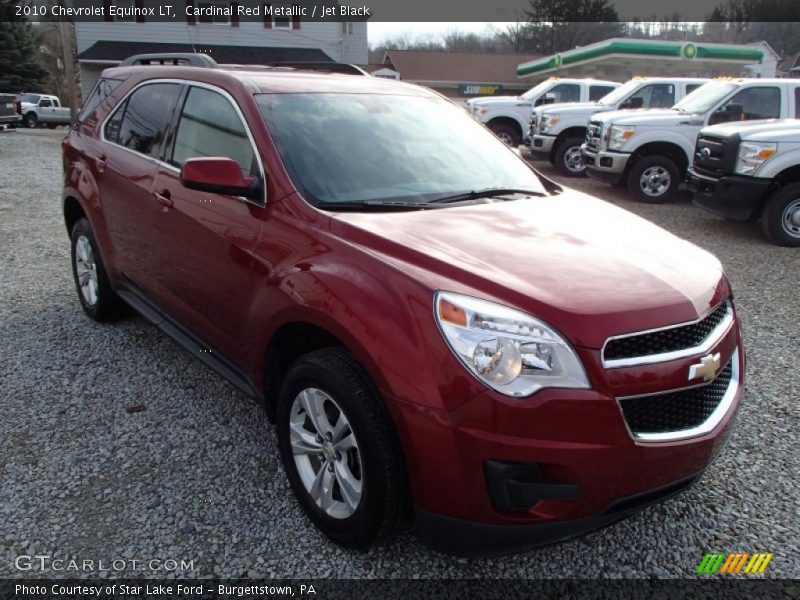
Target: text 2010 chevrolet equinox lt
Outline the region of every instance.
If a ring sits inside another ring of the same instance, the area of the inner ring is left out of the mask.
[[[206,66],[127,66],[106,70],[65,142],[63,205],[78,296],[86,315],[101,322],[112,319],[129,304],[247,394],[263,402],[277,429],[282,461],[297,500],[318,528],[343,547],[365,548],[395,532],[413,509],[419,538],[438,550],[465,555],[497,554],[561,540],[601,527],[691,486],[722,446],[743,392],[744,352],[730,286],[716,257],[634,215],[543,178],[462,109],[425,88],[377,78],[294,69],[222,67],[205,60]]]

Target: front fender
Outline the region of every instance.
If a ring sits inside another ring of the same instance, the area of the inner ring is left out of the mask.
[[[781,153],[766,161],[762,165],[753,175],[755,177],[770,179],[774,178],[783,171],[790,168],[800,166],[800,148]]]
[[[620,152],[633,153],[648,144],[655,143],[670,144],[679,148],[682,150],[687,160],[687,164],[691,164],[694,148],[694,143],[688,139],[682,134],[667,130],[659,129],[660,130],[637,132],[622,148]]]

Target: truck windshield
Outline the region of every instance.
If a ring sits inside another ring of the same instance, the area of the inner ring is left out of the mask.
[[[30,94],[23,94],[19,96],[18,101],[26,103],[38,104],[40,99],[40,95]]]
[[[609,93],[600,99],[599,99],[598,103],[606,105],[614,105],[623,100],[630,94],[643,85],[643,81],[636,81],[632,80],[627,82]]]
[[[674,109],[683,112],[697,114],[703,114],[707,112],[733,91],[739,87],[737,84],[729,82],[713,81],[705,84],[688,95],[682,100],[673,106]]]
[[[339,93],[283,93],[256,95],[256,100],[289,175],[307,200],[317,205],[350,203],[366,205],[374,203],[420,205],[446,197],[488,189],[523,189],[535,194],[545,193],[543,185],[530,167],[502,142],[453,103],[437,97]]]
[[[533,101],[547,90],[554,85],[553,81],[546,80],[538,84],[520,96],[526,100]]]

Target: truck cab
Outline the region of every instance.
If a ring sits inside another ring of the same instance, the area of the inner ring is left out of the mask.
[[[467,101],[467,110],[475,118],[486,125],[507,144],[516,147],[522,142],[527,143],[528,125],[532,108],[544,105],[594,101],[599,99],[621,85],[617,82],[591,79],[573,79],[549,78],[535,86],[520,96],[500,96],[475,98]]]
[[[800,79],[748,79],[720,78],[705,84],[669,109],[661,110],[604,112],[593,116],[590,122],[582,152],[588,176],[614,184],[625,184],[635,200],[651,203],[665,202],[675,195],[691,163],[697,134],[706,126],[727,122],[800,117]]]
[[[796,119],[752,121],[747,123],[736,122],[711,126],[703,129],[698,136],[692,163],[688,170],[689,187],[693,190],[695,204],[701,208],[730,220],[743,222],[761,220],[762,228],[767,238],[776,245],[800,247],[800,120]]]
[[[587,126],[592,115],[601,112],[623,109],[627,110],[661,108],[669,108],[688,94],[702,86],[709,79],[685,78],[635,77],[597,101],[566,104],[541,105],[532,109],[529,131],[530,149],[534,159],[548,160],[563,174],[569,176],[584,176],[585,168],[581,155],[581,146],[585,140]]]

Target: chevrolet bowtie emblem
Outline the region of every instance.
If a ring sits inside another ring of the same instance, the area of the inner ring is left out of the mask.
[[[688,379],[691,380],[701,377],[706,381],[711,381],[714,377],[720,367],[720,353],[712,355],[708,355],[702,358],[699,364],[690,365],[689,370]]]

